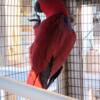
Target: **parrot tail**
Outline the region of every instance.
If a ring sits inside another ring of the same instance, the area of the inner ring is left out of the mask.
[[[54,61],[54,57],[52,57],[48,65],[48,66],[45,71],[41,72],[40,75],[40,80],[43,87],[43,88],[47,89],[54,81],[59,75],[60,74],[63,67],[62,67],[49,79],[51,71]]]

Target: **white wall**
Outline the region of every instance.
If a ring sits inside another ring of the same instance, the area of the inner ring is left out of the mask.
[[[94,48],[94,43],[93,38],[94,40],[93,33],[93,10],[92,5],[84,5],[83,4],[81,13],[82,17],[81,15],[82,30],[82,36],[83,40],[82,44],[83,44],[82,46],[83,50],[83,55],[86,55],[88,50],[91,48],[91,43]]]

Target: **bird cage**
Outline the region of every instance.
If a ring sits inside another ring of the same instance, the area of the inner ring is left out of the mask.
[[[75,30],[77,38],[75,45],[68,58],[64,64],[63,65],[63,70],[59,77],[57,78],[48,90],[52,91],[79,99],[80,100],[99,100],[100,98],[100,60],[99,62],[100,54],[100,4],[100,0],[63,0],[69,13],[69,20],[70,18],[72,28]],[[34,14],[34,5],[36,1],[37,0],[0,0],[0,77],[6,77],[11,78],[18,81],[22,83],[25,83],[27,78],[28,73],[30,69],[29,60],[29,48],[32,43],[34,40],[34,32],[32,24],[29,20]],[[26,100],[28,99],[18,96],[16,96],[15,93],[10,93],[7,89],[6,91],[2,89],[0,91],[0,100]],[[42,13],[43,14],[39,14],[41,19],[44,20],[46,16]]]

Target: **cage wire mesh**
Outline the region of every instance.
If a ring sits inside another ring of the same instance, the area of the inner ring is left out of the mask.
[[[71,22],[72,26],[76,32],[77,38],[77,40],[73,49],[67,61],[64,65],[64,68],[61,74],[57,80],[52,85],[49,90],[52,91],[58,92],[81,100],[99,100],[100,98],[100,68],[99,64],[100,52],[100,6],[100,0],[64,0],[67,7],[69,9]],[[32,24],[27,20],[31,17],[30,16],[34,14],[34,4],[36,0],[0,0],[0,76],[10,77],[16,80],[23,82],[25,82],[27,77],[28,72],[30,69],[29,61],[28,60],[29,48],[31,44],[34,40],[34,32],[32,29]],[[15,95],[16,94],[10,93],[9,92],[9,91],[0,90],[0,100],[27,100],[27,98],[20,97]],[[45,17],[42,13],[41,15],[41,19],[44,19]]]
[[[67,91],[67,95],[77,98],[81,100],[99,100],[100,98],[100,61],[99,62],[100,54],[100,16],[100,0],[70,0],[70,3],[68,0],[67,2],[70,9],[70,13],[74,20],[73,21],[73,27],[76,32],[77,36],[77,40],[74,48],[72,51],[70,56],[67,62],[67,67],[68,65],[67,72],[68,72],[67,77],[67,86],[68,90]]]
[[[30,69],[29,60],[29,48],[32,43],[34,40],[34,30],[32,30],[32,24],[33,23],[29,22],[29,18],[33,17],[34,11],[34,5],[36,1],[37,0],[0,0],[0,76],[3,76],[12,78],[15,80],[22,81],[20,82],[25,82],[27,78],[28,73]],[[24,98],[14,95],[16,94],[10,93],[7,91],[1,90],[0,93],[0,100],[26,100],[28,99]],[[48,89],[51,91],[57,91],[57,79],[56,82]],[[42,20],[46,17],[42,14],[40,14],[41,20]]]

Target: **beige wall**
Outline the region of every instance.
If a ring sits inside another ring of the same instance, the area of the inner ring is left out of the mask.
[[[5,37],[5,32],[6,28],[4,27],[5,25],[5,17],[2,15],[5,15],[5,7],[4,6],[0,6],[0,67],[3,66],[4,66],[6,58],[5,60],[4,56],[5,57],[6,50],[7,51],[4,47],[5,47],[5,43],[6,41],[4,35]],[[5,0],[4,2],[4,0],[0,0],[0,5],[4,5]]]

